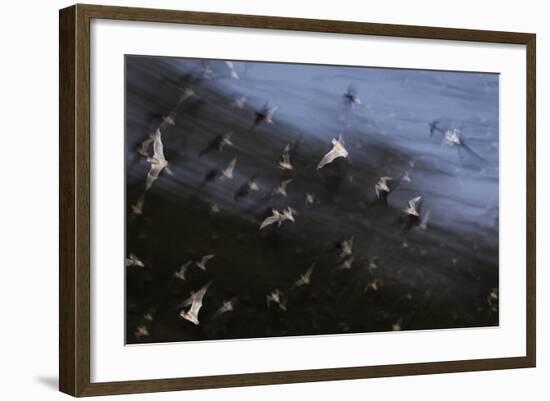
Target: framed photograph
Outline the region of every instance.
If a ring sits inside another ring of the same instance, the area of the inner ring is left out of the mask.
[[[84,396],[535,367],[535,34],[85,5],[76,5],[60,11],[60,390],[74,396]]]

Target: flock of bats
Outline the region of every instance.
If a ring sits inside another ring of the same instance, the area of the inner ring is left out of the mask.
[[[167,114],[163,116],[159,125],[136,149],[137,154],[145,159],[149,165],[149,170],[145,178],[144,191],[129,209],[134,216],[142,216],[146,194],[162,174],[173,175],[169,161],[165,158],[162,137],[163,133],[167,128],[176,124],[175,119],[178,111],[185,102],[198,95],[189,87],[181,88],[181,94],[175,107]],[[468,154],[484,164],[485,160],[467,145],[461,133],[462,127],[444,129],[440,121],[434,121],[428,124],[430,137],[441,135],[443,143],[456,149],[461,160]],[[403,229],[407,232],[414,228],[427,229],[431,211],[422,209],[423,197],[419,195],[409,200],[402,210]],[[209,281],[184,299],[177,307],[180,317],[195,325],[200,325],[199,317],[205,295],[213,282]],[[388,208],[388,196],[404,182],[410,182],[409,173],[405,172],[398,177],[384,176],[380,177],[374,188],[377,203]],[[272,208],[271,213],[260,222],[259,231],[270,227],[279,228],[286,222],[294,223],[299,220],[297,211],[290,206],[280,210]],[[341,134],[332,139],[327,152],[320,156],[316,169],[321,170],[340,158],[347,158],[349,153]],[[225,181],[233,179],[238,160],[235,156],[224,168],[211,170],[205,176],[203,182]],[[218,136],[199,152],[198,157],[204,157],[213,152],[222,152],[233,145],[232,134],[227,133]],[[353,262],[353,237],[338,242],[340,261],[337,269],[351,269]],[[207,270],[207,263],[216,255],[210,254],[195,260],[189,260],[173,273],[174,279],[184,281],[189,268],[195,266],[201,270]],[[274,124],[273,118],[277,108],[266,104],[261,109],[255,110],[250,131],[263,124]],[[288,310],[284,292],[279,289],[275,289],[266,295],[266,304],[268,308],[274,306],[283,311]],[[290,144],[284,148],[280,157],[276,164],[281,171],[291,173],[294,169],[291,156],[291,148]],[[234,197],[237,200],[260,189],[256,175],[238,189]],[[363,104],[352,84],[342,95],[342,101],[346,107]],[[142,323],[137,326],[134,334],[137,339],[150,335],[147,322],[153,321],[153,314],[149,312],[143,316]],[[309,286],[315,267],[314,263],[294,281],[293,287]],[[223,301],[212,318],[233,311],[237,301],[237,297]],[[129,253],[126,259],[126,267],[145,268],[145,263],[134,253]],[[293,179],[283,179],[272,191],[272,195],[287,196],[287,186]],[[204,64],[196,81],[213,79],[215,72],[208,64]],[[225,61],[227,78],[236,80],[240,79],[233,62]],[[244,96],[237,96],[230,106],[243,110],[248,99]],[[498,299],[498,289],[493,289],[487,298],[490,306],[495,310]],[[381,280],[375,279],[368,283],[368,289],[377,291]],[[305,203],[314,203],[316,199],[314,194],[307,193]],[[392,330],[400,330],[402,322],[398,320],[392,324]],[[219,212],[218,205],[213,205],[211,209],[213,213]],[[375,265],[376,260],[369,262]]]

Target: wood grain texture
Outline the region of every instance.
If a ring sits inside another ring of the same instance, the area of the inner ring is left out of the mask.
[[[120,20],[178,23],[188,24],[284,30],[337,33],[416,38],[487,42],[524,44],[529,40],[530,34],[524,33],[478,30],[403,25],[310,19],[247,15],[154,9],[102,6],[79,4],[79,9],[88,14],[91,18],[102,18]]]
[[[59,19],[60,23],[60,214],[60,368],[59,387],[61,391],[73,395],[78,395],[90,385],[90,176],[89,161],[90,157],[89,86],[89,19],[80,11],[77,5],[60,11]]]
[[[75,356],[77,367],[76,386],[78,394],[90,384],[90,249],[90,94],[90,21],[87,14],[80,12],[77,5],[76,22],[76,92],[77,96],[76,107],[75,165],[76,175],[75,185],[76,203],[76,258],[75,262],[77,271],[76,280],[76,300],[77,322],[76,326],[77,336],[77,351]]]
[[[75,195],[75,122],[76,116],[74,112],[76,100],[75,47],[75,6],[60,12],[59,49],[59,81],[60,85],[59,120],[60,131],[59,136],[59,246],[59,360],[59,387],[61,391],[71,394],[75,393],[75,377],[76,365],[74,357],[76,350],[76,332],[74,328],[76,323],[75,276],[75,205],[74,201]]]
[[[536,271],[535,263],[536,241],[536,160],[536,77],[536,39],[535,34],[351,22],[180,11],[86,5],[76,5],[60,11],[59,19],[60,35],[60,190],[59,198],[60,218],[60,291],[59,386],[61,391],[74,396],[85,396],[228,387],[411,375],[533,367],[536,363]],[[340,368],[167,379],[96,383],[90,383],[90,99],[90,22],[92,18],[270,29],[431,39],[519,44],[527,47],[527,249],[526,272],[527,291],[526,356],[522,357],[358,367]]]
[[[531,367],[526,358],[519,357],[517,358],[507,358],[410,364],[324,369],[275,372],[183,378],[96,383],[87,388],[80,395],[89,396],[170,391],[233,387],[327,381],[364,379],[371,378],[446,373],[476,371]]]

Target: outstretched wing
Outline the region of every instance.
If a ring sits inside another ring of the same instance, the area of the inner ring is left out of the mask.
[[[164,165],[156,163],[152,163],[149,171],[146,178],[146,182],[145,189],[148,190],[157,179],[160,173],[164,167]]]
[[[146,157],[148,156],[149,146],[150,148],[151,143],[153,143],[155,136],[155,134],[151,134],[146,140],[144,140],[138,148],[137,151],[141,156]]]
[[[235,167],[237,160],[237,158],[233,158],[230,162],[226,169],[225,168],[225,172],[228,176],[232,177],[233,173],[233,171]]]
[[[188,314],[198,317],[198,312],[202,306],[202,302],[205,295],[209,287],[213,283],[210,281],[196,292],[192,292],[190,297],[183,301],[177,308],[182,308],[191,305],[191,308]]]
[[[177,309],[179,309],[187,307],[187,306],[192,305],[194,299],[194,295],[192,292],[191,296],[190,296],[184,300],[179,304],[178,303]]]
[[[380,199],[380,194],[383,189],[384,181],[382,176],[379,181],[375,184],[375,193],[377,198]]]
[[[165,160],[165,158],[163,150],[163,145],[161,137],[161,132],[158,128],[154,135],[153,149],[154,151],[154,158],[158,160]]]
[[[290,163],[290,156],[289,154],[290,150],[290,146],[291,145],[287,144],[281,157],[281,161],[285,163]]]
[[[212,283],[212,281],[211,281],[206,284],[198,291],[194,294],[195,301],[198,302],[202,305],[202,300],[207,291],[209,287]]]
[[[260,231],[261,230],[266,227],[279,221],[279,215],[274,213],[273,215],[266,218],[262,223],[260,227]]]
[[[275,112],[278,108],[278,106],[271,107],[273,108],[268,109],[266,120],[267,122],[272,123],[272,118]]]
[[[343,157],[348,157],[348,151],[344,148],[344,144],[341,134],[337,139],[333,139],[332,142],[333,146],[331,150],[322,158],[317,167],[317,170],[321,168],[325,165],[333,162],[336,158]]]
[[[430,217],[430,210],[426,210],[428,211],[422,216],[420,224],[420,227],[425,230],[426,229],[427,229],[428,222]]]
[[[335,158],[340,157],[340,156],[337,151],[334,148],[331,150],[326,154],[324,156],[319,163],[317,167],[317,169],[320,169],[327,164],[331,163]]]
[[[194,91],[190,88],[185,88],[178,101],[178,105],[182,103],[190,97],[195,95]]]
[[[417,206],[416,206],[421,199],[421,195],[410,200],[409,201],[408,203],[410,208],[412,209],[416,209]]]
[[[309,280],[313,272],[315,267],[315,263],[311,265],[306,272],[305,275]]]

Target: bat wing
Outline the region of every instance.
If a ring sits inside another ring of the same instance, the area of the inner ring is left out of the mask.
[[[320,169],[327,164],[330,164],[335,158],[339,157],[336,150],[334,149],[333,149],[330,151],[322,158],[317,167],[317,169]]]
[[[159,160],[165,160],[165,158],[163,150],[163,144],[162,142],[160,129],[158,129],[155,133],[153,145],[154,155],[155,158]]]
[[[164,166],[163,166],[159,164],[152,164],[150,170],[147,175],[146,180],[146,190],[148,190],[157,179]]]
[[[263,221],[260,227],[260,230],[272,224],[276,223],[279,219],[280,218],[276,215],[272,215],[274,216],[270,216]]]
[[[193,301],[193,296],[190,296],[181,302],[177,307],[179,309],[184,308],[190,305],[192,305]]]

